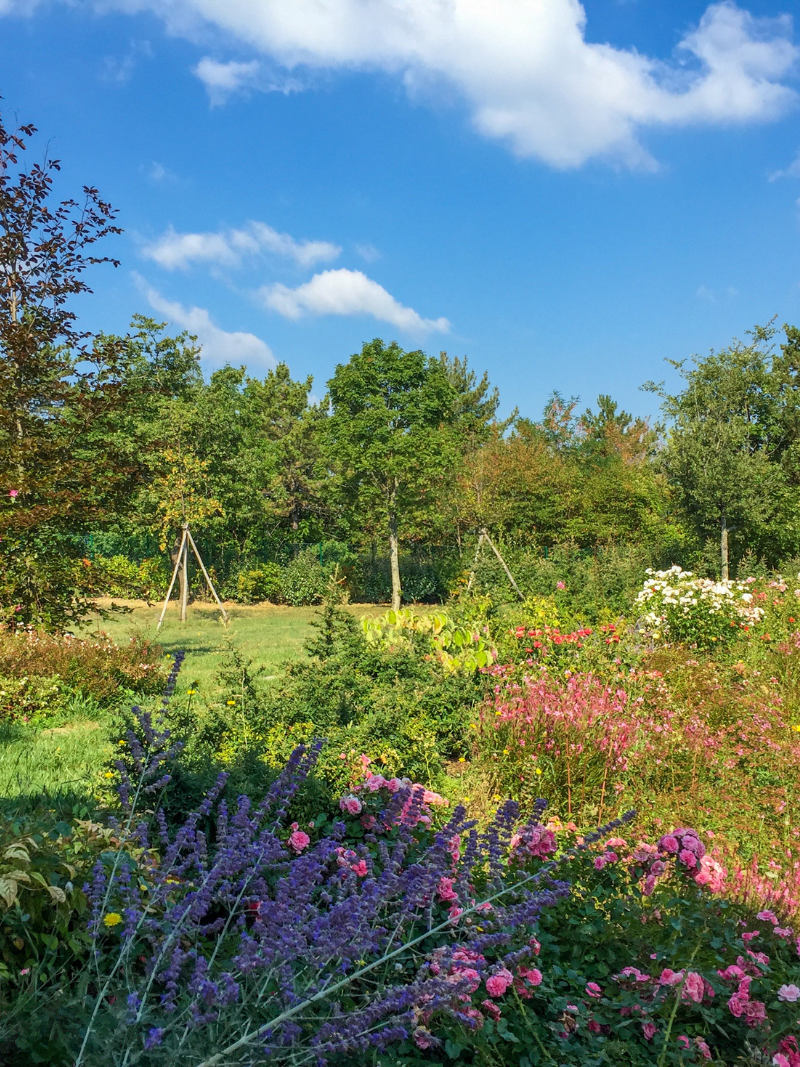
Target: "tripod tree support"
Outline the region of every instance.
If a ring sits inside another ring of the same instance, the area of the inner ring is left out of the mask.
[[[189,529],[188,524],[184,524],[182,530],[182,536],[172,576],[157,627],[157,633],[164,620],[167,608],[177,576],[183,567],[183,579],[181,583],[181,621],[186,621],[186,613],[188,594],[188,553],[191,546],[209,589],[219,608],[224,622],[227,626],[229,617],[216,591]]]
[[[478,542],[471,572],[467,587],[468,593],[471,588],[475,577],[476,569],[482,546],[484,542],[488,543],[501,565],[513,588],[521,600],[525,599],[514,578],[505,560],[489,535],[488,531],[485,527],[480,530]]]

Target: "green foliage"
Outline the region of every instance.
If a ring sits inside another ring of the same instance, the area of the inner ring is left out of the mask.
[[[65,696],[64,689],[58,677],[0,675],[0,721],[7,722],[37,720],[62,710],[65,704]]]
[[[91,583],[93,592],[113,597],[136,599],[142,599],[149,602],[165,595],[169,584],[170,576],[167,572],[166,560],[162,557],[151,557],[138,562],[132,561],[122,554],[109,557],[96,556],[91,562],[92,566],[88,579]]]
[[[277,563],[264,563],[238,573],[237,580],[237,599],[243,603],[253,603],[267,601],[274,603],[280,603],[282,599],[283,580],[283,570]]]
[[[457,625],[444,611],[421,615],[407,609],[398,611],[391,610],[378,619],[366,617],[362,620],[362,630],[368,644],[387,650],[400,647],[414,648],[414,635],[421,635],[428,639],[429,655],[437,659],[447,673],[460,672],[469,674],[492,665],[496,658],[496,653],[488,638],[488,627],[480,625]]]

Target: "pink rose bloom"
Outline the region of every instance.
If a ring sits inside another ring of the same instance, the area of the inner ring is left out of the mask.
[[[362,826],[365,830],[370,831],[375,827],[377,820],[373,815],[363,815],[360,821]]]
[[[793,932],[792,928],[782,928],[778,926],[774,926],[773,931],[774,935],[781,938],[788,939],[793,936]]]
[[[594,862],[594,868],[599,871],[603,869],[606,865],[608,861],[604,855],[595,857]]]
[[[791,1067],[789,1059],[783,1053],[777,1053],[772,1059],[771,1064],[772,1062],[773,1067]]]
[[[696,1047],[704,1059],[708,1060],[712,1059],[712,1053],[706,1041],[701,1037],[695,1037],[695,1043]]]
[[[484,1017],[478,1009],[473,1007],[470,1007],[464,1011],[464,1015],[469,1019],[473,1021],[475,1030],[479,1030],[482,1028],[484,1021]]]
[[[441,877],[437,889],[437,893],[439,900],[445,902],[458,900],[457,895],[453,889],[453,878]]]
[[[770,922],[774,925],[778,925],[778,918],[773,912],[767,909],[757,912],[757,919]]]
[[[384,781],[385,786],[391,794],[395,793],[400,789],[403,784],[402,780],[395,777],[389,780],[388,782]]]
[[[518,970],[519,977],[525,979],[533,986],[539,986],[542,981],[542,972],[537,968],[531,968],[531,969],[520,967]]]
[[[376,774],[367,777],[362,785],[370,792],[375,792],[379,789],[388,785],[386,780],[382,775]]]
[[[765,1003],[751,1000],[745,1004],[744,1011],[748,1027],[753,1028],[757,1027],[767,1019]]]
[[[14,489],[13,489],[9,491],[9,497],[13,499],[17,497],[18,495],[18,490]]]
[[[304,832],[300,830],[295,830],[290,836],[288,840],[289,846],[298,854],[307,848],[310,843],[310,837]]]
[[[614,837],[606,840],[606,848],[616,849],[617,848],[624,848],[628,846],[626,840],[619,837]]]
[[[729,966],[724,970],[718,970],[717,972],[720,977],[727,981],[738,981],[745,977],[745,972],[741,967],[734,964]]]
[[[731,1013],[735,1018],[740,1018],[744,1012],[747,1000],[736,993],[728,1001],[728,1006]]]
[[[360,814],[362,810],[362,805],[359,799],[355,796],[351,794],[341,798],[339,802],[340,810],[350,815],[355,816]]]
[[[701,1003],[704,995],[704,984],[702,976],[698,973],[689,971],[686,975],[682,992],[682,997],[693,1001],[696,1003]]]
[[[448,980],[455,983],[468,982],[467,990],[471,993],[480,987],[481,977],[479,973],[476,969],[469,967],[464,967],[456,970],[448,977]]]
[[[683,979],[684,972],[683,970],[676,972],[669,968],[665,968],[662,972],[659,978],[659,984],[663,986],[678,986]]]
[[[800,988],[794,984],[784,984],[779,989],[777,994],[779,1001],[794,1003],[800,998]]]
[[[687,1049],[690,1047],[690,1043],[689,1038],[685,1035],[680,1035],[677,1039],[678,1043],[682,1045],[683,1047]]]
[[[591,997],[598,998],[602,996],[602,990],[598,983],[594,982],[588,982],[585,988],[586,993]]]
[[[679,850],[679,844],[677,838],[669,834],[663,836],[658,843],[662,849],[672,854],[677,854]]]
[[[645,879],[642,891],[645,896],[651,895],[656,885],[656,878],[654,875],[650,875]],[[798,954],[800,955],[800,950],[798,950]]]
[[[368,873],[368,868],[365,859],[361,858],[356,864],[351,865],[351,870],[359,877],[365,877]]]
[[[761,952],[754,952],[748,949],[747,954],[756,962],[765,966],[768,966],[770,961],[769,956]]]
[[[680,861],[686,866],[690,868],[696,867],[697,863],[697,858],[694,853],[686,849],[682,849],[679,854]]]
[[[596,1020],[592,1019],[587,1024],[589,1031],[596,1034],[601,1032],[601,1026]]]
[[[509,986],[513,983],[513,975],[506,968],[502,968],[486,980],[486,987],[487,991],[491,997],[499,997],[504,995]]]
[[[481,1005],[484,1009],[487,1015],[495,1021],[497,1021],[501,1018],[502,1013],[498,1005],[496,1005],[492,1000],[487,999],[481,1002]]]
[[[719,893],[723,890],[728,870],[713,858],[707,854],[701,858],[699,868],[694,877],[698,885],[707,885],[712,893]]]
[[[541,945],[535,937],[531,937],[529,940],[529,944],[531,947],[535,956],[540,955]]]
[[[628,966],[621,971],[618,975],[614,976],[617,980],[624,978],[631,978],[638,982],[647,982],[651,980],[650,976],[639,971],[639,969],[633,966]]]
[[[750,932],[744,932],[742,935],[742,940],[746,943],[760,936],[760,932],[756,931]]]
[[[647,1041],[651,1041],[657,1031],[657,1028],[653,1022],[643,1022],[642,1027],[643,1035]]]
[[[463,908],[459,907],[453,902],[448,912],[449,918],[454,921],[458,920],[463,912]]]
[[[556,588],[559,590],[564,590],[566,587],[565,582],[559,580],[556,584]]]

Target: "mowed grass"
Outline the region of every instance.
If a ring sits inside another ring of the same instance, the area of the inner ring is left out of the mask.
[[[313,633],[312,621],[318,614],[318,608],[295,608],[265,604],[249,606],[225,604],[230,620],[228,626],[222,624],[218,608],[203,602],[190,605],[186,624],[179,621],[177,605],[171,604],[160,632],[155,632],[161,608],[130,600],[122,604],[131,610],[102,619],[98,616],[90,617],[78,632],[82,637],[102,629],[117,643],[125,643],[134,633],[158,643],[170,657],[180,649],[187,653],[179,680],[179,694],[190,687],[197,689],[199,699],[213,699],[220,691],[214,676],[233,647],[252,662],[253,668],[263,668],[262,678],[277,679],[287,663],[305,656],[304,644]],[[70,713],[55,722],[36,725],[14,724],[0,733],[0,806],[8,810],[22,810],[43,802],[66,815],[73,811],[89,809],[99,803],[105,765],[119,738],[111,737],[112,715],[88,703],[77,700]],[[377,605],[348,605],[347,609],[356,617],[382,614],[387,608]],[[98,601],[105,608],[110,607],[111,601]]]

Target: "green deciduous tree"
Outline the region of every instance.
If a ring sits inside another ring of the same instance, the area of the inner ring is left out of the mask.
[[[800,351],[796,332],[787,326],[787,343],[778,355],[773,351],[774,326],[754,328],[750,343],[737,342],[702,359],[695,356],[690,366],[684,361],[671,361],[686,384],[682,392],[670,395],[660,386],[646,385],[662,397],[663,411],[672,423],[661,463],[701,537],[718,537],[722,578],[729,577],[730,535],[735,530],[741,549],[749,548],[764,556],[780,557],[800,533],[796,517],[800,418]]]
[[[437,507],[437,497],[448,473],[451,477],[457,452],[455,434],[457,395],[443,363],[418,351],[406,352],[395,343],[388,345],[378,339],[367,344],[345,364],[339,364],[328,384],[331,409],[327,427],[328,460],[338,476],[340,490],[357,517],[356,522],[384,529],[389,543],[393,607],[400,607],[399,534],[401,523],[412,523]]]

